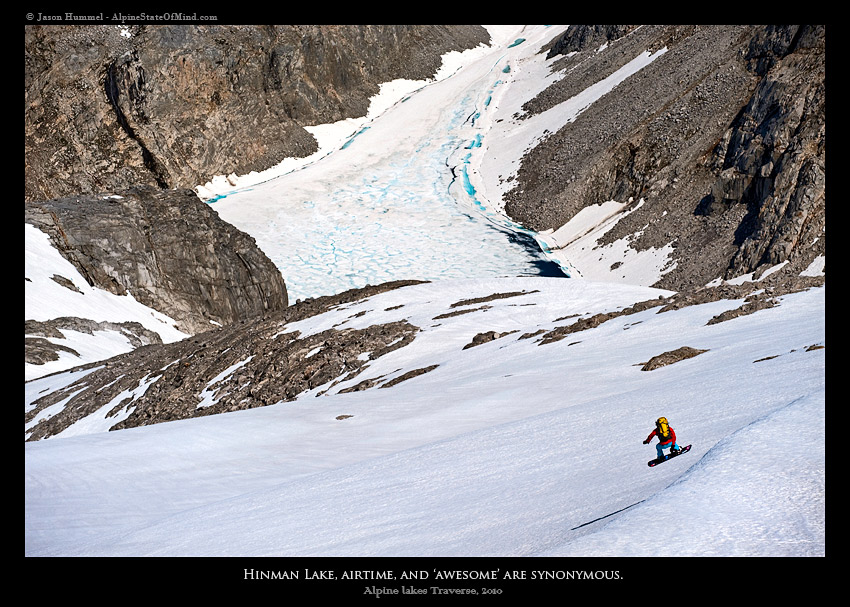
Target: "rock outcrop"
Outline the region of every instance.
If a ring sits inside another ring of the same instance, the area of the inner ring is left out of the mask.
[[[693,348],[688,346],[685,346],[654,356],[641,367],[641,371],[650,371],[673,364],[680,361],[692,358],[708,351],[709,350]]]
[[[110,194],[73,196],[44,202],[33,202],[25,204],[25,220],[47,233],[56,249],[71,262],[89,283],[118,295],[130,293],[140,302],[173,318],[179,330],[189,333],[206,331],[218,324],[223,325],[259,317],[288,305],[286,286],[279,270],[257,246],[253,238],[224,221],[191,190],[161,190],[151,185]]]
[[[571,123],[545,139],[525,156],[514,188],[506,195],[506,210],[511,217],[533,230],[558,229],[585,207],[609,201],[644,203],[618,222],[599,243],[603,245],[628,236],[632,249],[643,250],[673,244],[675,268],[652,286],[676,290],[698,288],[719,277],[726,279],[788,262],[782,273],[792,280],[825,250],[825,26],[645,26],[572,26],[544,51],[557,58],[552,66],[567,74],[523,108],[530,116],[566,100],[609,75],[643,52],[659,53],[656,59],[590,106]]]
[[[369,367],[369,362],[411,343],[419,329],[404,320],[357,329],[334,328],[306,336],[287,328],[289,324],[379,293],[417,283],[413,281],[400,281],[348,291],[337,295],[306,300],[251,322],[235,323],[173,343],[144,346],[105,361],[82,366],[77,369],[93,369],[76,382],[40,397],[25,415],[25,424],[32,424],[26,440],[37,440],[56,435],[77,421],[111,404],[104,417],[113,430],[264,406],[292,400],[306,391],[355,378]],[[52,416],[44,412],[62,401],[66,401]]]
[[[267,169],[287,157],[308,155],[316,150],[316,141],[303,127],[364,115],[380,84],[397,78],[430,79],[440,66],[442,54],[489,42],[489,35],[481,26],[353,25],[206,26],[181,24],[122,27],[107,25],[28,26],[25,30],[25,200],[42,200],[148,184],[164,188],[193,188],[218,175]]]
[[[524,334],[522,339],[529,339],[540,336],[536,343],[543,345],[554,343],[576,333],[597,327],[610,320],[639,313],[652,308],[659,307],[658,313],[662,313],[721,300],[733,300],[740,299],[744,302],[740,307],[726,311],[708,321],[708,325],[715,324],[753,313],[776,305],[776,297],[825,285],[825,277],[798,277],[792,280],[775,274],[758,283],[727,284],[675,293],[668,297],[642,301],[617,311],[600,313],[578,319],[550,330]]]
[[[59,352],[63,351],[79,357],[79,353],[71,348],[51,341],[46,338],[65,339],[62,330],[69,330],[91,335],[97,331],[109,331],[118,333],[126,339],[132,348],[137,348],[144,345],[161,344],[162,340],[158,334],[144,327],[139,322],[122,322],[118,323],[105,321],[100,322],[76,317],[62,317],[45,321],[39,321],[29,320],[25,321],[25,363],[38,365],[59,359]]]

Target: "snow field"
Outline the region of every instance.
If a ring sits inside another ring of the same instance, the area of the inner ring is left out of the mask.
[[[454,326],[464,336],[443,350],[421,339],[383,358],[404,354],[410,369],[442,355],[440,368],[389,389],[312,397],[265,408],[112,433],[27,443],[27,520],[50,526],[49,540],[28,529],[28,554],[122,555],[419,556],[520,556],[568,554],[655,554],[657,543],[638,524],[627,537],[611,525],[667,504],[667,494],[681,516],[670,521],[674,534],[688,532],[694,554],[816,554],[823,549],[822,477],[814,474],[807,503],[793,497],[799,485],[774,474],[762,504],[783,504],[748,524],[739,489],[775,471],[778,454],[790,447],[791,424],[758,422],[796,402],[808,410],[823,408],[823,349],[805,353],[806,346],[823,341],[823,319],[807,312],[823,301],[823,289],[785,297],[781,306],[706,328],[708,318],[740,302],[720,302],[657,315],[653,309],[611,321],[562,341],[540,347],[513,334],[459,353],[458,346],[474,328]],[[386,311],[403,291],[429,315],[456,297],[447,284],[430,283],[380,295],[354,307],[302,322],[302,330],[318,330],[367,305],[374,311],[350,322],[374,322],[402,310]],[[501,310],[503,317],[487,316],[498,327],[515,322],[517,308],[530,315],[535,306],[511,306],[536,295],[540,301],[555,301],[548,289],[567,279],[506,279],[500,292],[518,291],[535,283],[542,293],[491,301],[491,310],[443,320],[444,325]],[[657,415],[669,417],[682,442],[695,445],[690,453],[652,470],[645,465],[656,449],[641,444]],[[710,349],[705,354],[649,373],[634,366],[655,354],[683,345]],[[752,467],[720,465],[751,441],[769,441],[776,431],[777,447],[753,452]],[[606,289],[616,294],[616,287],[583,282],[563,311],[582,310]],[[822,451],[811,449],[792,479],[822,468]],[[785,544],[774,542],[756,522],[793,528]],[[704,496],[690,502],[676,493],[691,490]],[[731,529],[736,536],[724,539],[717,529]],[[77,522],[63,529],[63,516]],[[585,524],[625,508],[621,514]],[[728,482],[737,470],[738,486]]]

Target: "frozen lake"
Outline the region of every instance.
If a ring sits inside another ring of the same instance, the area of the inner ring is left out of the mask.
[[[436,279],[530,276],[566,276],[560,265],[544,256],[534,234],[511,222],[500,210],[500,196],[491,201],[481,182],[476,183],[476,169],[487,147],[497,93],[502,93],[518,62],[539,49],[540,45],[505,31],[502,42],[453,56],[454,66],[448,58],[443,69],[451,73],[427,82],[405,82],[381,94],[387,106],[378,115],[336,124],[334,130],[311,129],[319,141],[336,138],[321,154],[287,173],[253,185],[240,185],[209,201],[223,219],[253,236],[282,272],[292,301],[398,279]],[[544,41],[556,33],[540,25],[532,33]]]

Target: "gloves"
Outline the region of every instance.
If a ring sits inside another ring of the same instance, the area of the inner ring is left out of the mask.
[[[644,439],[643,444],[647,444],[651,441],[647,440],[645,440]]]

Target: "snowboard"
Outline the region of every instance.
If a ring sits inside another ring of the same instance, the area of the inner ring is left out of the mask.
[[[649,461],[648,464],[649,467],[653,467],[670,459],[676,457],[689,451],[692,445],[688,445],[681,448],[677,453],[673,454],[666,454],[663,458],[659,459],[657,458]]]

